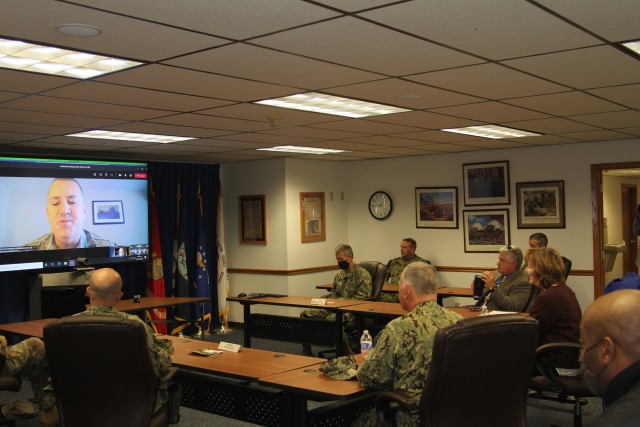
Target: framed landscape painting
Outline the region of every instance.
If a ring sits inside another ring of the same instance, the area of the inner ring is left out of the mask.
[[[565,228],[564,181],[547,181],[545,182],[528,182],[516,183],[517,207],[518,216],[517,221],[518,228]]]
[[[469,164],[463,164],[464,200],[465,206],[480,205],[497,205],[510,204],[509,161],[499,161],[497,162],[492,162]]]
[[[457,193],[458,187],[416,187],[415,192],[416,220],[416,228],[451,228],[455,229],[459,228],[458,223]]]
[[[501,247],[509,244],[510,240],[509,223],[509,209],[497,209],[495,210],[467,210],[463,211],[464,231],[464,248],[465,252],[498,252]]]

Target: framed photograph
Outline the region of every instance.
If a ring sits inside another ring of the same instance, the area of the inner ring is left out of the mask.
[[[565,211],[564,188],[564,181],[546,181],[542,182],[526,182],[516,183],[517,209],[517,224],[518,228],[565,228]]]
[[[240,243],[261,244],[267,244],[266,213],[266,195],[261,195],[239,196],[240,206]]]
[[[112,201],[92,201],[93,217],[93,224],[124,224],[125,222],[123,206],[123,202],[120,200],[116,200]]]
[[[415,192],[416,220],[416,228],[449,228],[458,229],[458,224],[457,193],[459,187],[416,187]]]
[[[465,206],[480,205],[495,205],[510,204],[509,161],[499,161],[497,162],[492,162],[469,164],[463,164],[464,200]]]
[[[510,240],[509,223],[509,209],[497,209],[495,210],[467,210],[463,211],[464,231],[464,248],[465,252],[498,252],[501,247],[509,244]]]
[[[325,198],[325,192],[300,192],[300,213],[301,241],[302,243],[326,240]]]

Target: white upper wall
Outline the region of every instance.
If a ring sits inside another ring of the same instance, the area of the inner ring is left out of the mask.
[[[418,254],[440,266],[495,267],[497,253],[464,253],[462,210],[509,209],[511,243],[526,249],[529,235],[540,230],[549,236],[550,245],[572,260],[574,270],[593,270],[592,243],[593,239],[590,177],[592,164],[640,160],[640,139],[630,140],[560,145],[379,160],[344,162],[330,162],[290,158],[227,164],[222,165],[226,245],[230,266],[234,268],[289,269],[315,267],[335,263],[333,248],[344,240],[353,246],[356,260],[378,260],[384,262],[398,255],[401,238],[414,237],[418,242]],[[547,181],[563,180],[565,185],[566,229],[517,229],[515,182]],[[462,164],[489,162],[509,160],[511,201],[509,205],[464,207]],[[415,225],[415,187],[447,187],[458,186],[458,210],[460,227],[456,229],[417,229]],[[266,246],[239,244],[238,195],[267,194],[268,242]],[[326,192],[327,238],[326,242],[300,243],[299,192]],[[317,295],[312,292],[316,284],[330,282],[335,272],[269,278],[270,286],[277,282],[276,289],[287,289],[290,294]],[[387,191],[393,200],[393,213],[386,221],[377,221],[369,214],[367,205],[370,195],[377,190]],[[266,276],[236,274],[231,276],[231,294],[241,291],[265,291]],[[593,276],[571,276],[568,284],[575,290],[583,310],[593,301]],[[446,273],[440,273],[441,284],[452,286],[467,286],[471,280],[471,273]]]

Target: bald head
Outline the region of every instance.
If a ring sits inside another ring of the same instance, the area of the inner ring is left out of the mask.
[[[97,270],[92,274],[87,291],[91,305],[113,305],[121,299],[122,280],[120,274],[111,268],[103,268]]]
[[[587,339],[592,342],[606,337],[610,337],[622,353],[624,357],[630,361],[640,360],[640,290],[619,290],[596,299],[592,305],[586,310],[581,323],[581,333],[583,341]]]

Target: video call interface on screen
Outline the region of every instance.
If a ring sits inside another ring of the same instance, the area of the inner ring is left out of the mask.
[[[0,230],[0,272],[22,270],[61,271],[112,264],[132,262],[146,262],[149,258],[149,238],[147,180],[147,164],[142,162],[50,159],[0,157],[0,220],[3,226]]]

